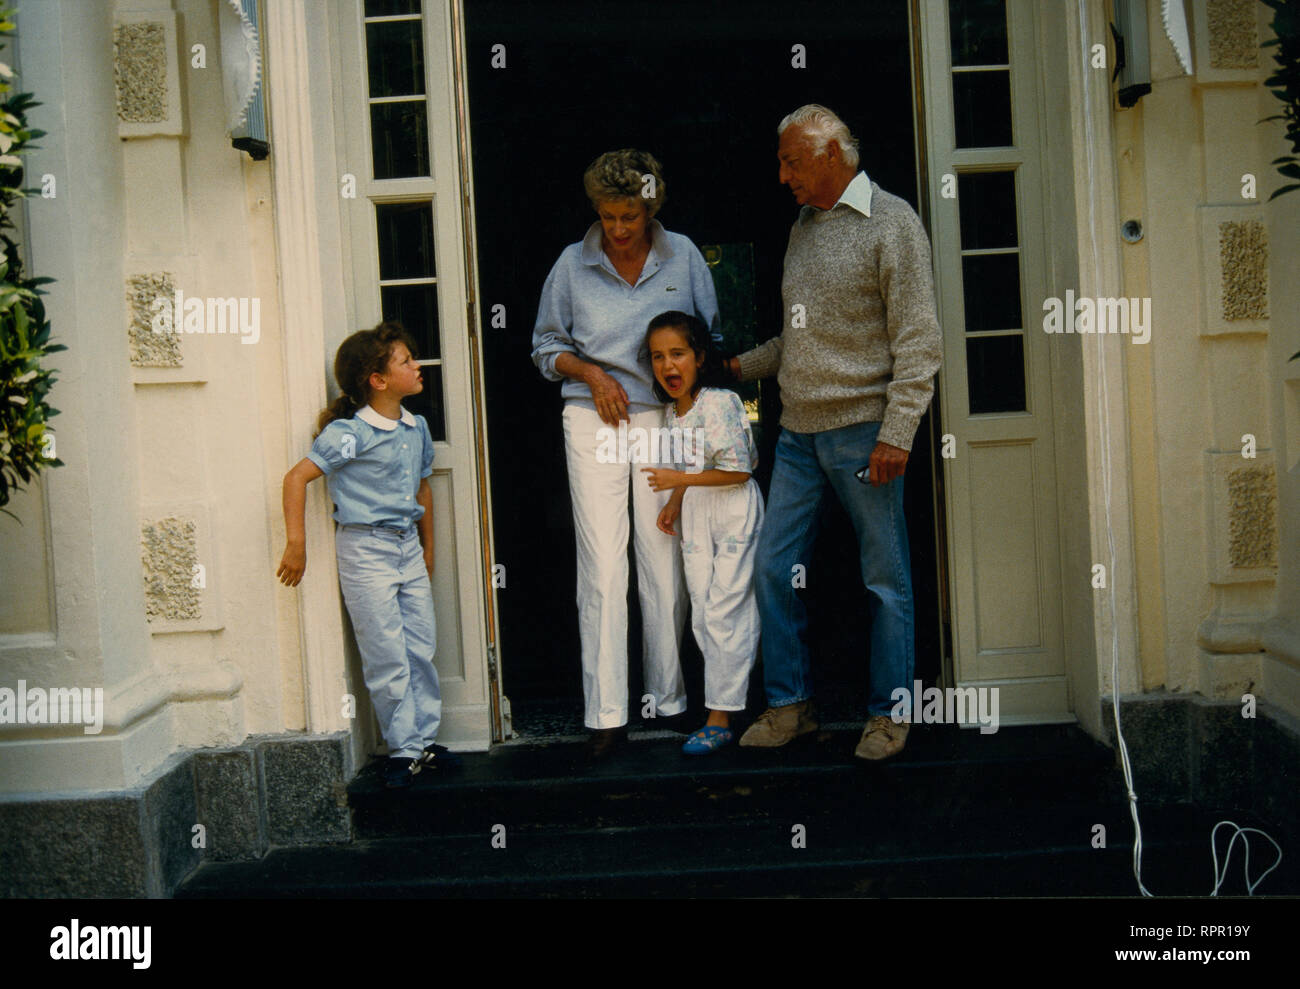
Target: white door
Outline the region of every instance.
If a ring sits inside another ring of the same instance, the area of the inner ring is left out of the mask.
[[[1035,0],[932,0],[921,4],[932,239],[945,352],[940,390],[943,431],[953,435],[955,456],[944,460],[955,679],[958,686],[999,687],[1000,719],[1008,723],[1072,720],[1065,672],[1051,374],[1047,336],[1041,329],[1042,300],[1050,294],[1044,257],[1042,157],[1034,84]]]
[[[426,384],[424,393],[405,404],[428,419],[435,445],[433,492],[436,557],[434,587],[438,643],[436,659],[444,701],[440,742],[459,748],[486,748],[493,736],[494,658],[489,655],[494,603],[486,580],[485,527],[490,524],[479,489],[481,420],[476,414],[479,393],[472,334],[476,332],[467,277],[464,210],[469,209],[460,174],[452,3],[434,0],[340,0],[335,24],[341,61],[335,105],[339,182],[351,277],[349,299],[356,329],[371,327],[383,318],[399,320],[415,338]],[[325,341],[332,354],[340,340]]]

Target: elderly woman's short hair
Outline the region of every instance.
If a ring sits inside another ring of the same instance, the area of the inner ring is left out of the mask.
[[[666,188],[660,164],[649,153],[633,149],[623,149],[602,154],[589,165],[583,177],[585,191],[595,209],[604,201],[633,199],[643,202],[650,217],[654,216],[666,200]]]
[[[815,150],[818,155],[824,154],[827,144],[834,140],[839,147],[845,164],[855,169],[859,162],[858,143],[845,124],[833,111],[819,104],[807,104],[787,115],[778,126],[778,137],[791,125],[800,126],[813,141]]]

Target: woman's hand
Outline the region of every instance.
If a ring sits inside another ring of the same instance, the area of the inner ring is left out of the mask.
[[[584,376],[584,380],[590,389],[597,413],[606,424],[612,427],[617,425],[619,421],[628,419],[628,398],[624,389],[613,377],[595,365],[588,365],[589,369]]]
[[[681,487],[685,484],[686,476],[684,472],[667,468],[642,468],[642,471],[650,475],[648,479],[649,486],[656,492]]]
[[[281,562],[277,571],[277,576],[283,584],[290,587],[297,586],[305,573],[306,556],[305,543],[299,543],[291,540],[287,543]]]

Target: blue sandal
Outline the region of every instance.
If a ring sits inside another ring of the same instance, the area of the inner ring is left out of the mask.
[[[711,753],[731,743],[734,739],[734,735],[730,728],[707,725],[690,735],[682,747],[682,753],[692,755],[702,755]]]

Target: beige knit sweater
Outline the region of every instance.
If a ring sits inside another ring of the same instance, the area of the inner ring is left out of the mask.
[[[783,291],[785,325],[782,334],[739,356],[742,381],[777,374],[783,405],[782,426],[795,432],[819,432],[860,422],[882,421],[877,440],[910,451],[917,426],[933,395],[933,380],[942,360],[942,338],[936,314],[929,240],[918,216],[905,201],[873,185],[869,218],[843,202],[829,211],[805,205],[792,228],[784,264]]]

